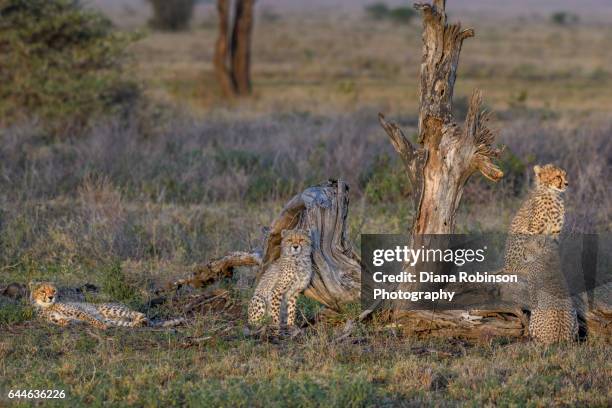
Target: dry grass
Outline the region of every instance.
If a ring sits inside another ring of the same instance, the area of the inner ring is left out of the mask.
[[[352,110],[364,106],[372,106],[380,110],[398,112],[415,112],[417,108],[417,78],[421,53],[420,26],[417,21],[406,27],[386,22],[367,20],[363,15],[315,14],[306,15],[287,13],[272,22],[260,17],[256,26],[253,49],[253,74],[256,97],[239,105],[241,114],[251,115],[291,110],[325,113]],[[490,23],[467,15],[463,25],[476,27],[477,37],[466,42],[463,51],[455,95],[467,96],[475,86],[484,90],[487,102],[496,110],[505,110],[519,103],[527,107],[554,111],[605,112],[610,102],[609,94],[600,91],[612,83],[612,53],[606,44],[612,32],[608,24],[585,24],[569,27],[558,27],[542,19],[501,19],[493,17]],[[219,96],[212,71],[212,54],[216,31],[214,12],[207,9],[204,13],[205,23],[196,24],[192,31],[172,35],[153,33],[133,47],[136,73],[158,85],[150,92],[160,99],[184,103],[186,107],[200,112],[218,108]]]

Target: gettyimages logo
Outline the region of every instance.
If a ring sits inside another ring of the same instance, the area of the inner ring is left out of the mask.
[[[430,310],[499,307],[505,304],[518,304],[528,308],[535,307],[534,302],[552,297],[568,299],[577,294],[583,293],[588,296],[593,296],[597,288],[611,281],[610,254],[610,235],[570,235],[565,237],[514,235],[489,233],[464,235],[426,235],[414,237],[411,241],[409,236],[385,234],[362,234],[362,281],[361,301],[363,310],[375,304],[397,308]],[[534,296],[535,290],[546,295]]]

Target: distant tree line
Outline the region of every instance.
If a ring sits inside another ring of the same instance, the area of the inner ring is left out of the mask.
[[[153,28],[162,30],[175,31],[186,29],[192,17],[196,0],[148,0],[152,7],[153,15],[148,24]]]
[[[399,23],[408,23],[414,18],[416,14],[415,10],[408,6],[390,7],[385,2],[378,2],[366,6],[365,9],[366,14],[371,18],[375,20],[387,20]]]
[[[579,23],[579,16],[574,13],[563,11],[558,11],[553,13],[550,17],[551,22],[558,25],[564,26]]]

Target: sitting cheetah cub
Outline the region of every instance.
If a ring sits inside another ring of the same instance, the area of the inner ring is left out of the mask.
[[[296,303],[298,295],[306,289],[310,283],[312,277],[311,246],[310,233],[306,230],[282,230],[281,235],[281,257],[271,265],[262,277],[256,289],[253,297],[249,305],[248,318],[249,323],[254,325],[260,323],[267,313],[271,318],[275,327],[280,328],[295,325]]]
[[[536,341],[545,344],[575,340],[578,333],[577,313],[572,301],[561,267],[558,241],[550,236],[539,235],[530,237],[525,243],[523,249],[524,268],[527,274],[528,289],[531,314],[529,325],[529,334]]]
[[[106,329],[111,326],[122,327],[136,327],[152,325],[143,313],[133,311],[126,306],[118,303],[107,304],[97,304],[81,302],[57,302],[57,287],[51,283],[38,283],[31,285],[31,291],[30,298],[32,303],[38,310],[40,316],[51,322],[62,326],[66,326],[73,322],[84,322],[101,329]],[[173,321],[162,322],[159,326],[176,325],[183,319],[176,319]]]
[[[528,236],[542,234],[557,237],[563,228],[565,208],[562,194],[568,186],[567,177],[565,171],[551,164],[542,166],[534,165],[535,185],[528,195],[526,199],[512,221],[506,243],[505,268],[516,273],[516,266],[521,264],[522,248]]]

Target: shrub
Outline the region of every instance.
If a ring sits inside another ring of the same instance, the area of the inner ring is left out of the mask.
[[[166,0],[148,0],[153,9],[153,16],[149,23],[150,26],[155,29],[171,31],[177,31],[186,29],[193,15],[195,0],[174,0],[170,1]]]
[[[526,186],[527,176],[535,159],[534,155],[528,155],[522,158],[517,155],[511,150],[507,148],[499,159],[499,163],[504,174],[504,182],[510,187],[510,191],[513,195],[518,196]]]
[[[394,202],[402,199],[410,194],[411,188],[406,172],[404,168],[395,157],[392,158],[385,154],[376,157],[374,163],[361,174],[360,181],[367,197],[372,203]]]
[[[371,18],[377,20],[389,20],[398,23],[409,23],[416,14],[412,8],[408,7],[403,7],[389,8],[384,2],[378,2],[365,7],[366,14]]]
[[[409,7],[397,7],[389,11],[389,19],[398,23],[409,23],[415,15],[415,11]]]
[[[365,10],[368,16],[374,19],[380,20],[386,18],[389,12],[389,8],[386,4],[381,2],[382,3],[376,3],[366,6]]]
[[[139,304],[141,301],[137,288],[135,288],[132,282],[131,283],[123,270],[119,260],[115,259],[110,262],[109,264],[104,266],[102,273],[102,289],[111,299],[125,303],[133,306]]]
[[[563,11],[559,11],[552,14],[550,18],[552,23],[559,25],[566,26],[564,25],[574,24],[578,22],[580,18],[576,14],[568,12]]]
[[[79,2],[74,0],[0,0],[0,116],[4,125],[30,117],[37,117],[45,121],[46,125],[82,124],[95,114],[109,110],[120,102],[126,102],[136,95],[136,86],[122,78],[122,64],[125,47],[133,39],[132,35],[115,32],[109,20],[97,12],[83,9]]]
[[[2,298],[0,298],[0,326],[5,325],[11,325],[23,322],[32,319],[34,314],[34,310],[28,305],[24,304],[24,302],[10,302],[8,303],[4,302]]]

